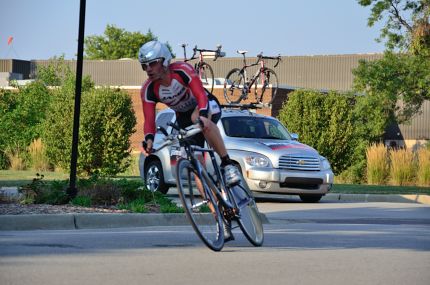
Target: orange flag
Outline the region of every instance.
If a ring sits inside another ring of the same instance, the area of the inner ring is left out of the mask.
[[[10,35],[8,38],[8,45],[10,45],[12,43],[13,39],[12,35],[11,37]]]

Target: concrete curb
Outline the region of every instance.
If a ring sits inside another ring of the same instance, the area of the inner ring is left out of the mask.
[[[188,221],[185,214],[147,214],[127,213],[123,214],[105,213],[92,213],[88,214],[80,213],[74,214],[43,214],[21,215],[0,215],[0,231],[29,230],[68,230],[85,229],[108,228],[135,227],[158,226],[166,226],[189,225]],[[366,194],[344,194],[330,193],[321,198],[326,201],[367,202],[382,202],[405,203],[417,203],[430,205],[430,195],[388,195]],[[263,213],[260,213],[264,224],[270,223],[267,216]]]
[[[127,213],[122,214],[108,213],[101,214],[97,213],[83,214],[85,213],[79,213],[75,214],[43,214],[21,215],[0,215],[0,231],[31,230],[65,230],[86,229],[109,228],[134,227],[163,226],[178,226],[190,224],[185,214],[149,214]],[[269,223],[265,214],[260,213],[263,223]]]

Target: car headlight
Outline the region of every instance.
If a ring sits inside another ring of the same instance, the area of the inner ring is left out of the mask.
[[[270,161],[267,157],[262,155],[256,154],[250,154],[252,155],[248,155],[245,157],[245,161],[248,165],[252,166],[263,167],[267,167],[271,166]]]
[[[325,158],[321,156],[320,159],[321,168],[322,170],[326,170],[331,169],[331,166],[328,160]]]

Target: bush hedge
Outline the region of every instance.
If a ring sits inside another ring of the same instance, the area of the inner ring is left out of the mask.
[[[51,99],[50,92],[46,86],[39,81],[36,81],[24,87],[19,87],[17,91],[0,89],[0,169],[5,169],[10,165],[6,153],[8,152],[25,151],[32,141],[36,138],[40,136],[43,128],[42,126],[46,116],[48,106]]]
[[[289,94],[288,101],[285,102],[280,111],[278,118],[289,130],[289,131],[300,135],[300,141],[313,147],[322,155],[328,158],[335,173],[339,173],[343,171],[353,164],[352,159],[356,145],[356,141],[354,135],[354,116],[352,107],[355,101],[353,95],[349,94],[340,94],[333,92],[325,94],[316,91],[300,90]]]
[[[61,58],[38,72],[41,78],[32,83],[15,91],[5,90],[0,90],[0,169],[7,169],[10,165],[7,154],[17,155],[23,153],[27,156],[24,161],[31,161],[28,154],[28,147],[34,141],[40,138],[46,156],[52,165],[63,170],[69,170],[70,165],[73,123],[75,88],[75,77],[70,68],[66,68]],[[126,170],[130,162],[130,137],[133,133],[136,122],[131,99],[126,93],[118,89],[96,88],[89,77],[83,77],[82,89],[78,166],[78,172],[88,175],[96,173],[104,175],[114,175]],[[59,85],[48,89],[45,84]]]

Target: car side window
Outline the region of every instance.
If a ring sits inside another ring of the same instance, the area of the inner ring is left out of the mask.
[[[158,116],[156,120],[156,125],[157,127],[160,126],[166,129],[166,131],[168,127],[167,123],[171,122],[174,115],[174,113],[163,113]],[[157,133],[161,133],[161,131],[157,130]]]

